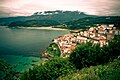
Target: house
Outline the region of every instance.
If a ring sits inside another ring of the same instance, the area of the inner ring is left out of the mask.
[[[110,30],[109,33],[112,34],[113,34],[113,30]]]
[[[101,27],[104,31],[107,27],[107,25],[101,25]]]
[[[113,28],[113,26],[107,26],[107,29],[112,30]]]
[[[116,35],[120,35],[120,31],[119,30],[115,30],[114,33]]]
[[[78,43],[84,43],[82,42],[86,43],[88,39],[86,38],[88,37],[82,36],[78,36],[75,38],[75,42]]]
[[[96,33],[90,33],[89,36],[90,38],[94,38],[96,35]]]
[[[89,36],[87,31],[84,31],[83,36],[88,37]]]
[[[99,41],[97,40],[93,40],[92,43],[95,44],[99,44]]]
[[[94,27],[91,27],[88,31],[92,32],[93,30],[94,32]]]
[[[67,53],[71,53],[75,48],[77,46],[73,46],[65,47],[67,46],[62,46],[62,48],[63,54]]]
[[[106,30],[100,29],[99,28],[98,33],[103,34],[107,33],[106,32]]]
[[[80,34],[82,36],[85,34],[81,31]]]
[[[87,40],[87,38],[82,36],[77,36],[77,39],[86,40]]]
[[[114,38],[114,35],[109,33],[107,35],[107,40],[110,41]]]
[[[109,24],[109,27],[113,27],[115,25],[113,24]]]
[[[55,38],[53,42],[57,43],[59,41],[56,39]]]
[[[101,38],[98,36],[93,37],[94,39],[99,40]]]
[[[99,40],[100,46],[100,47],[104,47],[103,46],[108,44],[107,40],[103,39],[101,39]]]

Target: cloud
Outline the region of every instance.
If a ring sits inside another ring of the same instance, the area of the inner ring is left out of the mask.
[[[119,0],[106,0],[102,1],[99,1],[98,4],[95,4],[94,7],[96,11],[96,14],[99,15],[114,15],[112,16],[116,15],[120,15],[119,13],[120,11],[120,4]]]
[[[70,10],[74,11],[77,10],[88,13],[88,14],[99,15],[120,15],[119,12],[120,14],[120,4],[119,0],[0,0],[0,16],[16,16],[31,15],[35,12],[37,11],[54,10]]]

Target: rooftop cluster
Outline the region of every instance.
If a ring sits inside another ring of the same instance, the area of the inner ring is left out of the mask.
[[[82,43],[90,42],[94,44],[99,44],[101,48],[102,47],[105,45],[108,45],[108,41],[112,40],[114,37],[114,35],[120,35],[120,31],[115,29],[117,28],[113,26],[115,25],[96,25],[99,27],[90,27],[87,31],[83,31],[81,30],[71,34],[66,34],[56,39],[55,38],[53,42],[57,44],[59,47],[61,51],[61,56],[62,58],[65,54],[67,58],[68,56],[69,58],[69,53],[70,53],[75,49],[77,45],[82,45]]]

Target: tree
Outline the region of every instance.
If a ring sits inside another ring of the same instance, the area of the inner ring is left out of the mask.
[[[101,48],[99,45],[93,45],[92,43],[88,43],[81,45],[83,46],[79,46],[71,53],[70,57],[70,61],[74,64],[75,64],[76,68],[80,69],[84,67],[95,66],[95,65],[109,63],[107,62],[112,61],[117,58],[120,54],[120,48],[119,44],[120,46],[120,41],[116,41],[114,42],[110,42],[108,46],[107,45]]]

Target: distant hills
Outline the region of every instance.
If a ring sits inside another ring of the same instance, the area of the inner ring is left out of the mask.
[[[33,27],[44,26],[48,27],[46,26],[53,26],[62,25],[64,24],[68,26],[66,27],[65,25],[65,28],[72,29],[77,29],[84,28],[88,26],[94,26],[94,24],[113,24],[120,25],[120,16],[98,16],[85,14],[84,12],[76,11],[67,11],[57,10],[55,11],[49,11],[39,12],[35,12],[33,15],[29,16],[24,16],[12,17],[4,18],[0,18],[0,25],[4,26],[15,27],[20,26],[18,27],[22,26],[27,27],[31,26]],[[64,26],[61,27],[64,28]]]
[[[120,16],[98,16],[94,17],[89,17],[83,18],[73,21],[67,22],[65,23],[69,29],[77,29],[84,28],[90,26],[96,26],[96,24],[113,24],[117,27],[120,27]]]
[[[7,26],[12,27],[18,27],[16,26],[22,27],[20,26],[25,27],[32,27],[30,26],[35,27],[39,27],[37,26],[41,27],[46,26],[44,27],[52,26],[56,26],[61,24],[56,21],[50,20],[27,20],[25,21],[20,21],[12,22]]]
[[[67,11],[57,10],[55,11],[49,11],[39,12],[35,12],[33,15],[29,16],[24,16],[18,17],[20,16],[16,17],[12,17],[4,18],[0,18],[0,25],[7,25],[11,24],[11,22],[27,21],[32,21],[30,20],[34,21],[33,20],[37,21],[38,19],[38,21],[43,20],[41,21],[45,20],[49,20],[50,22],[50,20],[55,21],[59,23],[70,22],[68,21],[78,20],[78,19],[92,16],[93,15],[88,15],[82,12],[76,11]]]

